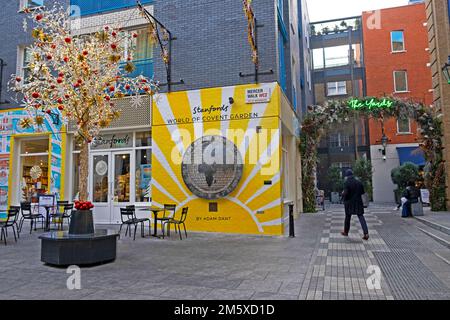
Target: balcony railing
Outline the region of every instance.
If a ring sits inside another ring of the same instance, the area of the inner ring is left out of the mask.
[[[113,10],[122,9],[136,6],[136,0],[71,0],[70,2],[72,6],[79,6],[81,10],[81,16],[100,13]],[[145,5],[153,2],[153,0],[141,0],[141,3]]]
[[[153,76],[154,71],[153,66],[153,59],[150,58],[146,59],[132,60],[136,68],[132,73],[127,74],[128,77],[136,77],[140,75],[142,75],[148,78],[152,78]],[[121,67],[122,67],[126,64],[122,62]]]

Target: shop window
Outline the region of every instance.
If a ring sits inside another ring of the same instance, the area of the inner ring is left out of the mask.
[[[150,147],[151,145],[152,140],[152,136],[150,131],[146,131],[144,132],[137,132],[136,135],[136,147]]]
[[[130,158],[130,154],[118,154],[114,156],[114,175],[115,179],[114,186],[114,202],[123,203],[129,203],[131,198],[130,195],[131,191],[130,190],[130,176],[131,170],[130,166],[131,162]]]
[[[20,166],[20,170],[21,184],[20,189],[21,195],[20,197],[21,201],[28,201],[37,202],[38,196],[47,193],[49,190],[49,178],[48,180],[49,172],[48,151],[49,139],[40,139],[38,140],[32,140],[22,141],[21,145]]]
[[[399,134],[407,134],[411,133],[410,120],[409,118],[404,118],[402,119],[398,119],[397,122],[397,130]]]
[[[406,71],[394,71],[394,86],[395,92],[399,93],[404,92],[408,92],[408,88],[407,73]]]
[[[391,40],[392,52],[401,52],[405,51],[404,32],[402,31],[392,31],[391,34]]]
[[[94,170],[93,175],[93,186],[92,184],[93,192],[93,203],[108,203],[108,196],[109,192],[108,179],[109,157],[106,155],[94,155],[93,158],[93,166]]]
[[[136,150],[136,184],[135,188],[136,192],[136,202],[151,202],[151,188],[152,170],[152,166],[151,161],[152,153],[151,149],[143,149],[139,150]]]

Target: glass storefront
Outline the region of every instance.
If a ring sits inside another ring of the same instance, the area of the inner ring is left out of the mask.
[[[49,166],[48,159],[49,141],[47,137],[46,139],[25,140],[21,142],[20,155],[20,169],[21,185],[20,189],[21,193],[21,201],[26,201],[37,202],[38,196],[47,193],[49,189]]]

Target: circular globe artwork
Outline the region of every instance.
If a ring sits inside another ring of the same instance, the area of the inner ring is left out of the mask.
[[[243,169],[243,163],[241,154],[235,144],[222,136],[204,136],[191,144],[186,151],[183,157],[182,166],[182,176],[186,185],[192,193],[201,198],[211,200],[225,197],[235,190],[242,177]]]

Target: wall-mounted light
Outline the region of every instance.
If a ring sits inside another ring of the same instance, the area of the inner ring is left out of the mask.
[[[442,70],[443,73],[445,78],[446,78],[448,84],[450,84],[450,57],[449,55],[448,60],[443,67]]]
[[[235,103],[234,98],[233,97],[229,97],[229,104],[232,105]]]
[[[381,139],[381,143],[383,147],[382,151],[383,159],[385,162],[387,159],[387,148],[389,140],[387,136],[383,133],[383,135]]]

